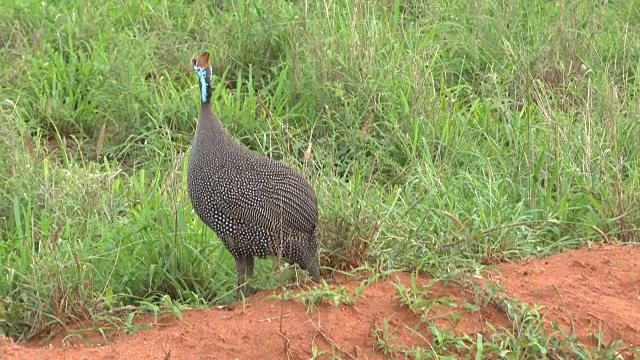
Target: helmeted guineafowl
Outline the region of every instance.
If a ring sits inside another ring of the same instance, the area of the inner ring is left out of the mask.
[[[253,292],[245,283],[245,273],[249,279],[253,275],[254,257],[266,257],[272,255],[281,255],[288,263],[295,264],[310,272],[314,282],[319,283],[320,279],[317,251],[317,198],[308,181],[283,163],[255,153],[236,141],[226,130],[212,109],[211,98],[212,94],[210,53],[206,51],[193,58],[193,66],[199,82],[202,102],[196,132],[188,165],[187,179],[188,191],[194,210],[201,220],[213,230],[235,258],[238,275],[238,299],[243,294],[249,297]]]

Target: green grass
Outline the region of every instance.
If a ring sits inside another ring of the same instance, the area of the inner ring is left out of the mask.
[[[217,84],[213,95],[215,109],[231,133],[254,150],[289,162],[311,179],[320,202],[322,260],[325,267],[346,270],[360,266],[377,269],[416,268],[441,277],[481,268],[484,260],[512,261],[556,253],[593,242],[638,240],[640,185],[639,115],[640,2],[628,0],[613,3],[529,1],[365,1],[220,0],[216,1],[77,2],[5,1],[0,7],[0,167],[5,172],[0,179],[0,333],[24,340],[46,334],[74,321],[107,317],[109,310],[132,304],[162,304],[166,295],[183,304],[212,304],[234,299],[235,271],[231,256],[192,212],[186,191],[185,166],[198,116],[198,88],[189,62],[192,55],[209,48]],[[258,261],[259,286],[279,286],[270,274],[276,270],[273,261]],[[522,350],[505,342],[494,342],[515,351]]]

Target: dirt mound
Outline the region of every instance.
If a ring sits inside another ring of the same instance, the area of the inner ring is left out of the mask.
[[[307,359],[313,357],[314,347],[328,355],[335,354],[343,358],[384,359],[389,357],[376,348],[379,340],[429,348],[434,335],[423,326],[417,327],[420,315],[403,306],[396,284],[410,288],[411,274],[395,273],[370,285],[353,304],[334,307],[332,303],[322,305],[308,312],[300,299],[283,302],[270,296],[280,291],[265,291],[249,299],[245,309],[234,303],[231,308],[215,308],[204,311],[184,311],[182,324],[173,317],[163,317],[150,329],[130,335],[113,334],[103,346],[86,346],[73,337],[64,342],[61,334],[44,347],[38,344],[17,345],[8,340],[0,340],[0,359],[221,359],[282,358]],[[629,344],[640,344],[640,313],[634,310],[640,306],[640,249],[627,247],[604,246],[594,249],[584,249],[547,258],[500,266],[492,278],[504,287],[506,295],[534,304],[546,305],[548,321],[558,321],[561,326],[571,333],[573,328],[580,339],[593,345],[593,336],[601,322],[606,341],[622,339]],[[485,322],[498,326],[511,326],[505,315],[492,306],[468,312],[462,304],[475,302],[473,296],[454,285],[445,287],[437,283],[429,289],[429,299],[445,298],[459,305],[455,308],[442,304],[432,307],[426,316],[435,320],[438,328],[447,328],[457,334],[469,334],[473,339],[478,332],[488,338],[491,333]],[[343,285],[351,299],[360,281],[344,281],[331,287]],[[100,333],[83,333],[84,338],[100,341]],[[136,324],[152,324],[153,318],[143,318]],[[421,274],[417,284],[427,284],[429,279]],[[392,332],[394,337],[381,338]],[[455,312],[462,316],[450,316]],[[282,314],[282,332],[280,320]]]
[[[599,329],[603,329],[603,338],[606,344],[622,339],[629,345],[640,346],[640,277],[640,249],[635,247],[625,247],[608,245],[590,249],[586,248],[540,259],[534,259],[520,263],[506,264],[499,267],[500,274],[493,277],[505,289],[504,293],[531,305],[536,304],[543,305],[547,308],[544,312],[549,322],[556,321],[569,334],[577,336],[580,341],[593,347],[597,345]]]
[[[395,273],[388,278],[377,281],[364,290],[354,304],[335,307],[331,304],[323,304],[308,313],[300,299],[283,302],[272,297],[276,291],[265,291],[249,299],[244,310],[240,304],[233,304],[233,309],[224,307],[201,311],[183,311],[183,323],[178,322],[174,317],[165,317],[151,329],[128,336],[115,334],[108,344],[99,347],[83,345],[79,340],[72,338],[63,343],[61,335],[44,347],[30,345],[20,346],[7,342],[1,350],[7,358],[38,359],[218,359],[285,358],[287,351],[291,359],[311,359],[314,345],[319,350],[366,359],[384,359],[388,357],[376,350],[376,339],[371,330],[383,329],[386,320],[394,341],[409,346],[429,347],[428,341],[432,338],[427,329],[412,330],[419,322],[419,318],[407,307],[400,304],[395,283],[410,287],[411,275],[407,273]],[[457,310],[447,306],[437,306],[430,310],[430,314],[443,317],[436,324],[460,334],[487,333],[485,321],[505,325],[509,322],[506,317],[494,309],[488,308],[486,312],[469,312],[454,326],[445,315]],[[446,297],[452,301],[465,301],[465,297],[460,290],[452,287],[445,288],[437,284],[428,291],[435,298]],[[351,295],[361,281],[341,283]],[[82,337],[100,342],[101,336],[95,333],[85,333]],[[419,276],[417,282],[420,286],[429,282],[427,276]],[[150,318],[137,323],[149,323],[154,320]],[[280,332],[280,314],[282,314],[282,332]],[[333,284],[332,289],[340,285]]]

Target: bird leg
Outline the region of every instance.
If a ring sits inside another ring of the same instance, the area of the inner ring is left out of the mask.
[[[245,282],[247,277],[252,277],[253,273],[254,263],[254,259],[251,255],[251,257],[238,257],[236,260],[236,267],[238,275],[238,281],[237,300],[242,300],[242,294],[246,298],[254,294],[255,290],[251,289]]]
[[[251,278],[253,277],[254,267],[254,257],[252,256],[247,258],[246,259],[246,271],[247,277]]]

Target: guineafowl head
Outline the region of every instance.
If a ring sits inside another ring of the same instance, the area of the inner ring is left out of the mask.
[[[209,51],[204,51],[201,55],[196,56],[192,59],[194,70],[198,79],[200,86],[202,102],[207,104],[210,100],[212,91],[211,82],[212,71],[210,59],[210,55]]]

